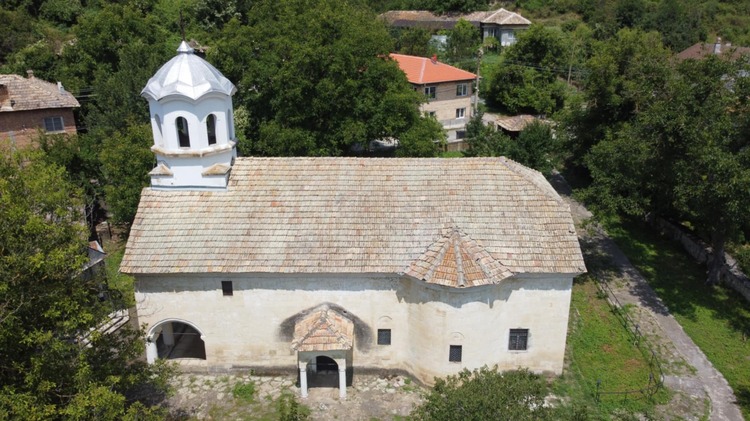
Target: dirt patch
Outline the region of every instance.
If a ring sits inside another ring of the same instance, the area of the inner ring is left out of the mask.
[[[277,419],[279,402],[282,396],[294,399],[309,410],[311,420],[392,420],[407,416],[422,400],[423,388],[416,385],[409,378],[400,376],[382,377],[371,375],[358,375],[354,377],[352,386],[347,388],[346,400],[340,400],[338,388],[316,387],[310,388],[308,397],[304,399],[299,398],[299,389],[295,383],[297,378],[279,376],[271,377],[246,374],[217,375],[184,373],[176,375],[173,381],[174,395],[164,404],[169,408],[171,420],[245,419]],[[249,388],[254,393],[246,393]]]

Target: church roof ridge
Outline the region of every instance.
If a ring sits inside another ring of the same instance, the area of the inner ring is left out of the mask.
[[[208,272],[249,273],[366,273],[400,274],[448,229],[456,225],[464,235],[479,244],[489,256],[512,273],[583,273],[585,268],[569,209],[541,174],[505,158],[236,158],[226,191],[203,191],[144,189],[122,264],[122,271],[128,273],[204,273]],[[470,257],[479,253],[468,243],[464,248]],[[473,268],[483,272],[495,270],[490,266]]]

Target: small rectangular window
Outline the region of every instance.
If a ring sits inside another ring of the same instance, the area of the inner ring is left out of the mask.
[[[449,362],[461,362],[462,360],[462,346],[460,345],[450,345],[449,354]]]
[[[467,96],[468,92],[468,85],[465,83],[460,83],[462,84],[457,84],[457,88],[456,93],[457,96]]]
[[[436,86],[428,86],[424,88],[425,97],[426,96],[430,99],[435,99],[436,97]]]
[[[377,344],[380,345],[391,345],[391,329],[378,329],[377,334]]]
[[[461,119],[465,118],[465,108],[460,108],[456,109],[456,119]]]
[[[64,130],[63,120],[61,116],[56,116],[54,117],[48,117],[44,118],[44,124],[46,132],[60,132]]]
[[[528,329],[510,329],[509,344],[508,350],[527,350],[528,342]]]
[[[233,296],[233,282],[231,281],[221,281],[222,291],[224,296]]]

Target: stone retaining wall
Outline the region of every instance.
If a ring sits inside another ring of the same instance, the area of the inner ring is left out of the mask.
[[[700,263],[708,263],[712,256],[712,251],[711,247],[698,237],[682,226],[658,217],[647,217],[650,224],[671,238],[679,242],[688,253]],[[750,303],[750,278],[742,272],[736,260],[729,254],[725,252],[725,263],[720,275],[723,282],[744,296],[744,297]]]

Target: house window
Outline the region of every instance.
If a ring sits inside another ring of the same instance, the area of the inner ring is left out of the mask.
[[[429,99],[435,99],[436,97],[436,86],[428,86],[424,88],[424,90],[425,96]]]
[[[391,345],[391,329],[378,329],[377,334],[377,344],[380,345]]]
[[[222,291],[224,296],[233,296],[233,282],[231,281],[221,281]]]
[[[456,109],[456,119],[461,119],[465,118],[465,108],[460,108]]]
[[[179,141],[179,147],[190,147],[190,140],[187,120],[183,117],[177,117],[176,121],[176,125]]]
[[[460,83],[462,84],[457,84],[456,95],[459,96],[467,96],[468,94],[468,85],[465,83]]]
[[[462,346],[460,345],[450,345],[449,354],[449,362],[461,362],[462,360]]]
[[[212,145],[216,144],[216,118],[213,114],[209,114],[206,121],[208,140],[208,145]]]
[[[64,130],[63,119],[61,116],[56,116],[54,117],[48,117],[44,118],[44,124],[46,132],[60,132]]]
[[[510,329],[509,343],[508,350],[527,350],[528,340],[528,329]]]

